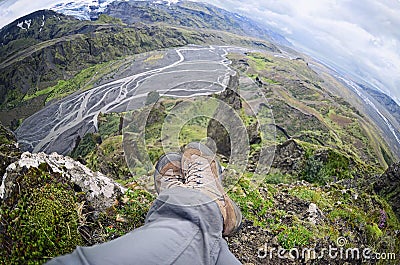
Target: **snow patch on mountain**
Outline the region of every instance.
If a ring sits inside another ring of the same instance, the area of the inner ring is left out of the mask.
[[[29,20],[21,21],[23,22],[18,22],[17,26],[22,29],[27,30],[30,28],[32,21],[30,18]],[[24,27],[24,25],[25,23],[27,27]]]
[[[50,8],[51,10],[67,15],[73,16],[79,19],[84,20],[91,20],[95,19],[103,12],[104,12],[108,5],[118,0],[85,0],[75,1],[66,0],[64,2],[57,4]],[[176,4],[181,0],[158,0],[153,2],[155,4],[164,4],[170,7],[172,4]],[[130,1],[128,0],[119,0],[120,1]]]
[[[165,1],[161,1],[167,4],[169,7],[171,4],[175,4],[179,2],[179,0],[163,0]]]

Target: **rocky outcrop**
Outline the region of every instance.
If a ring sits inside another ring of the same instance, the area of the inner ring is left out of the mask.
[[[302,164],[302,160],[304,153],[304,149],[293,140],[291,139],[282,144],[277,145],[276,147],[274,159],[272,165],[273,168],[278,168],[283,173],[294,173],[300,169]]]
[[[229,82],[226,88],[223,92],[218,95],[218,99],[219,99],[223,101],[229,105],[232,106],[233,109],[237,110],[241,108],[242,106],[241,98],[238,92],[239,86],[239,75],[237,74],[235,75],[230,76]]]
[[[389,203],[392,207],[399,220],[400,218],[400,163],[395,163],[390,166],[383,175],[380,176],[374,184],[374,189],[377,193],[386,198]]]
[[[94,172],[71,158],[54,153],[49,155],[43,153],[33,154],[24,152],[19,159],[8,166],[2,178],[0,189],[0,255],[5,264],[43,264],[51,257],[72,252],[77,246],[90,245],[103,242],[115,234],[129,232],[134,227],[142,224],[151,196],[143,191],[137,195],[125,193],[126,189],[117,183],[98,172]],[[143,202],[145,206],[137,207]],[[109,228],[118,227],[119,230]],[[135,203],[130,203],[134,199]]]
[[[351,248],[365,249],[373,247],[375,252],[391,252],[398,253],[398,239],[395,222],[391,209],[384,207],[374,195],[347,189],[339,185],[330,185],[319,187],[310,184],[304,181],[298,181],[291,184],[282,184],[274,185],[272,190],[258,186],[258,191],[269,205],[268,210],[260,214],[260,209],[263,205],[258,205],[253,210],[257,214],[255,218],[250,214],[246,216],[241,230],[232,237],[226,239],[231,250],[234,254],[244,264],[376,264],[376,260],[364,259],[360,252],[361,259],[343,255],[343,258],[325,253],[323,249],[332,248],[339,254],[340,246],[345,251]],[[247,198],[242,201],[238,199],[242,212],[246,211],[250,195],[254,197],[254,193],[247,192]],[[316,255],[301,254],[296,256],[295,251],[288,253],[292,248],[301,252],[306,249],[312,249]],[[388,261],[384,264],[397,264],[395,260]],[[262,226],[258,225],[265,220]],[[282,252],[278,255],[279,248]]]
[[[65,180],[72,184],[76,192],[83,192],[86,198],[96,210],[101,211],[112,205],[118,197],[122,195],[125,190],[122,186],[108,178],[101,173],[97,172],[93,172],[85,166],[71,158],[62,156],[55,153],[48,155],[43,153],[33,154],[25,152],[18,161],[11,164],[7,167],[6,172],[3,176],[2,183],[0,187],[0,197],[4,200],[6,200],[13,197],[20,187],[17,178],[31,168],[38,168],[42,164],[47,164],[51,173],[57,173]]]
[[[212,139],[215,143],[216,144],[217,152],[227,157],[230,157],[231,151],[231,141],[230,136],[226,129],[222,126],[222,124],[217,121],[213,119],[212,121],[211,119],[207,128],[207,136]]]
[[[226,117],[226,115],[217,115],[221,112],[218,109],[215,114],[215,119],[210,120],[207,129],[207,136],[214,140],[217,148],[217,152],[229,158],[231,154],[231,136],[227,130],[221,123],[226,121],[230,117]],[[228,85],[224,91],[218,95],[218,99],[226,103],[235,110],[241,109],[242,105],[241,98],[237,91],[239,84],[239,79],[238,74],[230,77]]]
[[[246,130],[248,138],[250,144],[261,143],[261,138],[259,132],[259,126],[257,122],[252,123],[246,126],[246,128],[243,127],[243,120],[235,126],[232,127],[228,133],[227,129],[220,123],[231,124],[235,125],[235,122],[232,123],[232,118],[227,111],[220,111],[218,108],[214,117],[209,123],[207,129],[207,136],[213,139],[217,148],[217,152],[227,157],[230,157],[232,150],[230,150],[236,146],[231,146],[231,139],[238,139],[238,137],[244,137],[240,133]],[[242,109],[242,99],[238,92],[239,86],[239,75],[237,74],[230,77],[228,85],[224,91],[218,95],[218,99],[224,102],[232,108],[228,111],[236,111]]]

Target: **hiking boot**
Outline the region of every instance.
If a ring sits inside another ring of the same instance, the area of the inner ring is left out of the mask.
[[[216,201],[222,215],[224,223],[223,226],[223,236],[231,236],[240,229],[242,219],[242,215],[239,208],[227,195],[224,191],[221,180],[221,168],[215,154],[206,146],[197,142],[192,142],[185,147],[182,157],[182,170],[185,181],[185,186],[191,188],[196,189],[207,195],[211,200]]]
[[[154,180],[156,190],[158,194],[164,190],[173,187],[178,186],[182,186],[184,181],[183,176],[181,169],[181,165],[182,155],[181,153],[170,152],[160,157],[155,167]]]

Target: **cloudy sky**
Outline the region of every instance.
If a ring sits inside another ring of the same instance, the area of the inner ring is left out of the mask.
[[[246,16],[272,27],[282,34],[298,47],[313,56],[342,69],[351,72],[360,78],[370,82],[393,98],[400,104],[400,29],[400,0],[365,0],[359,1],[351,0],[207,0],[201,0]],[[63,0],[42,0],[38,1],[26,0],[0,0],[0,27],[23,15],[42,8],[47,8],[59,2],[67,2]]]

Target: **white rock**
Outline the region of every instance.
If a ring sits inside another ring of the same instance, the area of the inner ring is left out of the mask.
[[[307,211],[308,215],[308,221],[313,224],[315,225],[317,223],[318,213],[318,208],[316,204],[312,203],[311,202]]]
[[[86,195],[86,197],[93,205],[97,209],[103,209],[112,205],[119,194],[124,193],[127,189],[99,172],[94,172],[85,166],[69,157],[65,157],[56,153],[48,155],[44,153],[38,153],[32,154],[28,152],[24,152],[19,160],[11,164],[7,167],[6,172],[3,177],[2,183],[0,187],[0,196],[3,200],[6,193],[8,185],[13,185],[13,183],[7,183],[6,180],[7,176],[11,176],[12,173],[18,173],[18,167],[21,168],[25,167],[29,169],[32,167],[38,168],[40,164],[45,163],[49,165],[53,172],[61,174],[66,179],[79,186]]]

